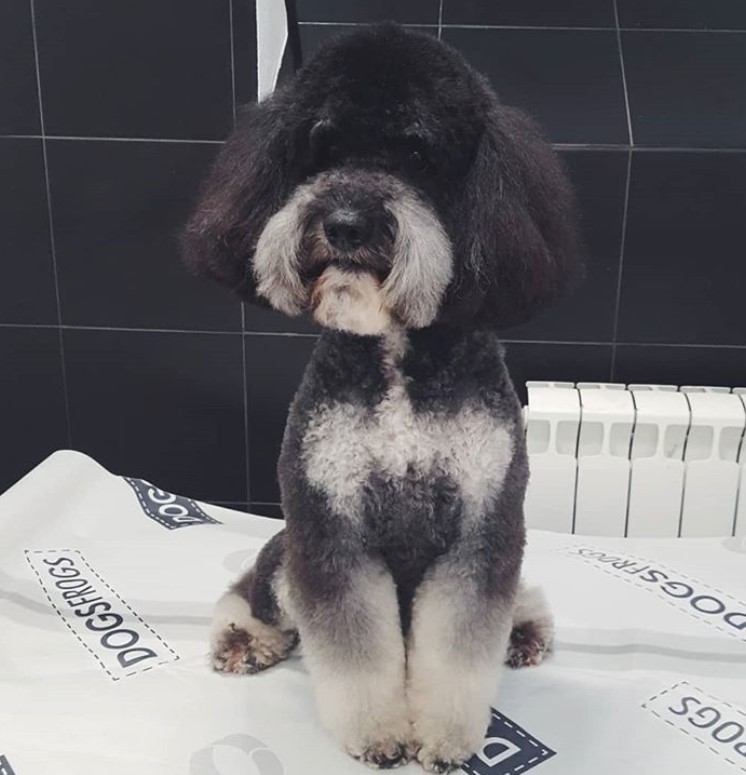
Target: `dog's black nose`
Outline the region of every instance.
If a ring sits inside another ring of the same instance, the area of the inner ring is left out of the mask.
[[[335,210],[325,218],[323,226],[327,240],[332,246],[342,251],[349,251],[357,249],[364,245],[371,236],[372,228],[371,222],[359,210]]]

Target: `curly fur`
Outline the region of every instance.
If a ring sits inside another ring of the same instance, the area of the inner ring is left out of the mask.
[[[431,37],[380,24],[327,43],[290,84],[248,110],[214,165],[183,238],[187,263],[253,302],[269,304],[289,315],[309,313],[325,327],[290,410],[278,469],[287,528],[264,548],[254,568],[222,599],[216,615],[212,663],[223,672],[255,672],[286,657],[300,635],[324,723],[350,754],[376,767],[396,766],[416,756],[427,769],[437,773],[459,766],[481,744],[503,659],[514,665],[536,664],[551,647],[551,617],[539,592],[518,589],[524,542],[523,500],[529,470],[519,404],[505,367],[497,330],[527,319],[558,296],[578,274],[573,197],[559,161],[526,115],[501,104],[486,82],[456,52]]]

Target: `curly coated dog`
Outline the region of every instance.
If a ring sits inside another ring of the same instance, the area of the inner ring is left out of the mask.
[[[326,43],[290,83],[248,110],[218,157],[183,236],[187,264],[253,302],[264,303],[288,315],[309,314],[323,329],[289,413],[278,470],[286,525],[219,602],[214,624],[212,661],[218,671],[250,674],[282,661],[300,640],[323,722],[349,754],[376,767],[393,767],[416,757],[432,773],[457,768],[481,746],[502,664],[537,664],[552,645],[552,619],[540,591],[522,588],[520,577],[525,537],[523,506],[528,470],[520,405],[506,369],[497,330],[523,321],[557,297],[578,272],[574,200],[561,164],[525,114],[501,104],[487,82],[458,53],[432,37],[388,24],[365,28]]]

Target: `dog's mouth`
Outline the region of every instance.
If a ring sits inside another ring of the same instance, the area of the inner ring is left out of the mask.
[[[312,288],[321,277],[331,268],[351,274],[361,274],[366,273],[372,276],[382,285],[391,270],[389,266],[384,267],[373,262],[355,260],[348,258],[337,259],[327,258],[315,262],[301,271],[301,278],[304,285]]]
[[[317,226],[309,231],[301,242],[300,251],[301,256],[299,274],[303,285],[310,288],[331,267],[350,273],[369,273],[381,284],[385,281],[392,268],[392,257],[393,235],[386,234],[384,239],[351,251],[342,251],[334,248],[325,238],[321,228]]]

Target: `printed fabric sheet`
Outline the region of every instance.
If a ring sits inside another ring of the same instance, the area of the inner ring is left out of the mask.
[[[342,753],[319,726],[302,653],[258,676],[223,677],[208,668],[207,645],[212,606],[228,583],[251,564],[261,546],[283,523],[215,507],[170,494],[145,481],[114,476],[88,457],[70,451],[52,455],[0,498],[0,775],[361,775],[366,769]],[[746,542],[742,539],[617,540],[533,532],[528,539],[526,578],[545,587],[557,620],[556,654],[541,667],[505,672],[482,749],[463,768],[472,775],[626,775],[633,773],[720,775],[746,773]],[[412,763],[403,772],[422,771]]]

